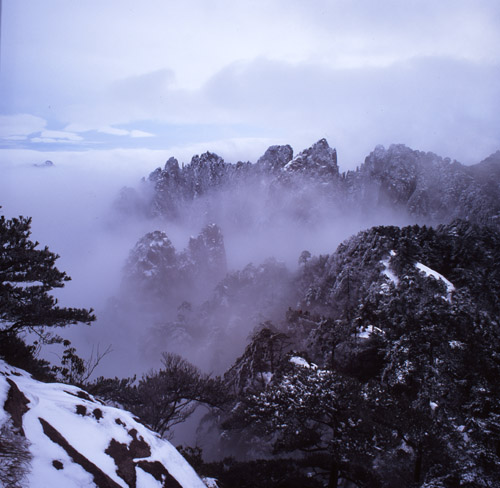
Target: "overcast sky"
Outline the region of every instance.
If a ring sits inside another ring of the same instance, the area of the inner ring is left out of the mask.
[[[0,148],[0,159],[18,149],[58,152],[100,150],[112,149],[157,150],[183,158],[195,152],[217,151],[231,161],[257,158],[270,144],[289,143],[298,151],[324,137],[339,150],[339,164],[343,170],[356,167],[377,144],[401,143],[469,163],[476,163],[500,147],[500,2],[496,0],[294,0],[84,0],[3,0],[2,13],[0,75]]]

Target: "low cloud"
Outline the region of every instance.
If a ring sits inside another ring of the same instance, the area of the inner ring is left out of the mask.
[[[129,135],[130,131],[123,129],[119,129],[114,127],[108,126],[104,127],[102,127],[97,130],[99,132],[105,134],[113,135],[118,136],[124,136]]]
[[[73,120],[63,131],[47,130],[44,119],[30,115],[4,116],[0,128],[2,138],[30,139],[34,142],[90,143],[99,134],[136,140],[155,137],[155,144],[176,145],[175,136],[184,133],[182,146],[203,146],[205,150],[216,150],[203,141],[228,141],[225,147],[233,146],[234,152],[224,154],[230,160],[251,159],[255,151],[249,150],[248,157],[241,153],[248,140],[267,140],[271,144],[288,143],[298,150],[325,136],[339,152],[339,160],[343,169],[351,169],[362,163],[366,155],[378,144],[404,143],[415,149],[435,152],[467,164],[478,162],[499,148],[500,121],[496,109],[500,101],[500,64],[479,64],[470,61],[428,57],[415,59],[386,66],[350,69],[335,69],[321,64],[280,62],[262,58],[230,64],[221,70],[199,89],[187,90],[176,88],[173,73],[166,69],[122,80],[89,98],[82,106],[73,106],[67,116]],[[245,141],[242,146],[237,146],[238,141]],[[108,144],[117,144],[109,138]]]
[[[26,139],[29,135],[43,131],[46,125],[46,121],[42,118],[29,114],[18,114],[14,115],[0,115],[0,139],[17,140],[21,140]]]
[[[45,140],[67,142],[78,142],[83,140],[84,138],[72,132],[51,130],[45,130],[40,133],[40,138],[42,142]],[[34,140],[36,139],[31,139]]]
[[[131,131],[130,132],[130,136],[133,138],[137,138],[154,137],[154,134],[145,131],[137,130],[133,130]]]
[[[149,132],[144,131],[136,129],[131,130],[120,128],[114,127],[110,125],[100,126],[96,128],[88,125],[78,124],[70,124],[66,126],[66,130],[75,132],[80,133],[92,132],[94,131],[103,134],[117,136],[128,136],[132,138],[154,137],[156,135]]]

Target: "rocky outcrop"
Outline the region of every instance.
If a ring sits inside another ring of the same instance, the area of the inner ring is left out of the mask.
[[[46,162],[40,163],[36,163],[32,165],[35,167],[42,168],[46,168],[55,166],[53,162],[49,160],[44,161]]]
[[[336,150],[331,148],[325,138],[321,139],[311,147],[301,152],[287,164],[284,167],[285,171],[290,172],[299,172],[311,178],[323,179],[329,177],[337,177],[339,173],[337,162],[337,155]]]
[[[257,166],[261,168],[264,171],[273,172],[277,172],[284,168],[293,158],[293,149],[288,145],[278,146],[280,145],[269,146],[264,155],[257,161]]]
[[[223,235],[219,227],[214,224],[208,224],[197,237],[191,237],[187,247],[184,251],[178,253],[167,235],[162,231],[155,231],[148,233],[140,239],[131,251],[124,270],[124,285],[126,289],[138,291],[143,295],[148,295],[150,300],[177,304],[198,293],[210,291],[226,275],[226,258]]]
[[[364,163],[358,171],[350,173],[347,178],[349,189],[348,193],[353,199],[358,201],[360,206],[368,209],[379,208],[401,209],[418,222],[433,224],[444,223],[460,218],[483,224],[495,224],[500,215],[500,192],[496,195],[487,189],[486,184],[474,175],[475,171],[447,158],[442,158],[432,153],[413,150],[403,145],[392,145],[387,149],[380,145],[366,158]]]

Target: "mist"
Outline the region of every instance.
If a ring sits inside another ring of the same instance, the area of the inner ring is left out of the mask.
[[[432,151],[467,164],[476,163],[499,148],[499,11],[498,1],[421,3],[402,6],[392,1],[319,2],[313,7],[302,2],[215,2],[209,6],[197,0],[182,3],[90,2],[69,5],[61,0],[33,4],[23,1],[5,2],[2,9],[0,92],[0,203],[4,216],[28,215],[33,217],[33,238],[61,256],[57,264],[74,279],[55,294],[63,305],[94,308],[99,320],[90,327],[70,327],[64,331],[85,357],[94,347],[112,345],[114,352],[103,359],[99,374],[123,376],[142,372],[158,365],[159,354],[149,354],[151,344],[176,350],[207,370],[219,371],[240,353],[248,336],[261,320],[277,320],[296,298],[289,290],[302,250],[315,255],[333,252],[338,244],[361,229],[380,224],[401,225],[413,221],[405,212],[386,206],[363,205],[345,196],[292,182],[290,187],[261,175],[190,200],[179,199],[175,217],[151,212],[152,182],[140,182],[172,156],[187,167],[193,155],[213,151],[230,163],[257,161],[270,145],[291,144],[296,152],[325,137],[338,150],[341,173],[358,168],[377,144],[401,143],[423,151]],[[148,296],[146,288],[132,291],[125,269],[135,245],[149,232],[160,231],[172,242],[173,268],[178,267],[185,282],[177,291],[181,303]],[[220,280],[196,280],[190,250],[190,240],[214,222],[222,233],[228,278],[240,272],[237,298],[224,309],[217,301]],[[243,280],[262,272],[284,281],[273,303],[253,306],[252,300],[262,300],[258,289],[247,289],[245,301]],[[200,349],[193,337],[207,344],[209,339],[201,329],[206,306],[213,321],[225,324],[217,338],[239,336],[221,352]],[[158,340],[158,333],[178,322],[180,313],[190,323],[191,343]],[[123,186],[134,189],[140,209],[118,212],[116,204]],[[177,310],[184,300],[192,306],[190,314]],[[51,159],[53,167],[34,167]]]
[[[119,212],[116,205],[123,186],[131,187],[146,201],[151,198],[151,184],[147,182],[148,175],[167,158],[164,151],[114,151],[62,152],[10,151],[10,162],[2,168],[3,177],[0,181],[2,212],[8,218],[20,215],[32,216],[32,238],[59,255],[58,268],[67,272],[73,279],[54,294],[63,306],[94,308],[98,320],[89,327],[82,325],[71,326],[57,333],[70,340],[83,358],[111,346],[112,352],[103,358],[95,374],[106,376],[132,376],[160,366],[161,352],[168,351],[182,355],[207,372],[220,374],[242,353],[252,331],[266,320],[281,321],[288,307],[296,306],[293,278],[301,252],[306,250],[315,255],[331,253],[345,239],[370,225],[407,223],[410,219],[399,211],[378,209],[375,213],[348,211],[328,193],[319,193],[307,188],[287,188],[274,186],[269,175],[247,178],[240,184],[223,188],[179,205],[179,213],[174,218]],[[127,280],[126,267],[136,243],[149,232],[162,231],[168,238],[179,257],[207,225],[214,223],[221,229],[226,264],[199,275],[200,262],[195,263],[191,276],[177,275],[176,282],[169,283],[173,275],[166,275],[156,291],[147,284],[142,286],[136,278]],[[44,353],[47,359],[57,362],[57,348],[48,348]],[[228,286],[232,294],[229,298],[221,295]],[[54,166],[42,166],[46,158],[54,162]]]

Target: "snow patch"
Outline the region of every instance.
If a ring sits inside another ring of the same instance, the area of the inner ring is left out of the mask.
[[[205,484],[207,488],[218,488],[217,479],[208,477],[203,477],[202,479]]]
[[[262,371],[261,376],[263,380],[266,385],[270,383],[273,377],[273,373],[269,372],[263,372]]]
[[[310,363],[303,358],[298,356],[294,356],[290,358],[290,362],[298,366],[310,369],[317,369],[317,365],[313,364],[315,363]]]
[[[455,289],[454,285],[442,275],[421,263],[417,262],[415,265],[417,269],[422,272],[428,277],[433,277],[434,279],[443,281],[447,289],[447,297],[442,297],[446,300],[451,303],[452,293]]]
[[[357,337],[365,339],[371,338],[372,334],[384,335],[385,334],[383,330],[379,328],[372,325],[368,325],[368,326],[361,327],[358,331]]]
[[[5,285],[9,285],[13,287],[18,287],[26,289],[26,288],[37,287],[42,287],[46,286],[43,282],[37,281],[29,282],[31,281],[24,281],[20,282],[14,281],[4,281],[3,284]]]
[[[383,266],[382,274],[391,282],[396,286],[399,284],[399,280],[396,274],[391,270],[390,265],[390,256],[380,261]],[[388,286],[385,282],[382,286],[384,291],[388,291]],[[396,255],[396,252],[392,249],[389,253],[391,257]]]

